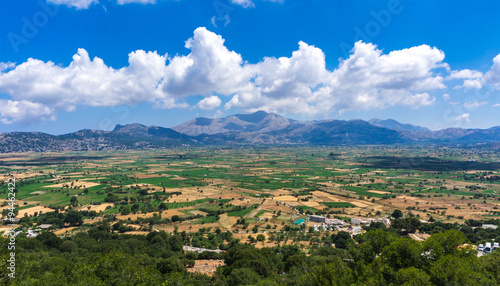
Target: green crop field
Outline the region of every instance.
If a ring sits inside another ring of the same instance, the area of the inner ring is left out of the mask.
[[[272,224],[281,225],[293,217],[313,213],[322,215],[368,217],[390,215],[395,208],[422,218],[434,217],[444,221],[462,221],[479,216],[497,215],[500,186],[500,168],[497,163],[500,159],[493,151],[483,156],[480,150],[464,152],[460,149],[434,148],[430,150],[402,146],[338,147],[298,147],[294,148],[242,147],[231,148],[184,148],[152,151],[74,152],[49,154],[2,155],[5,161],[0,161],[0,175],[4,175],[4,181],[0,181],[0,198],[7,199],[6,177],[20,175],[16,179],[16,199],[19,205],[18,212],[32,215],[29,206],[38,205],[61,211],[73,209],[96,209],[99,215],[143,215],[147,217],[163,212],[162,218],[170,219],[174,214],[187,223],[206,224],[232,229],[235,222],[213,220],[223,214],[233,219],[246,216],[255,210],[255,218],[272,213],[272,218],[265,216]],[[474,162],[467,162],[468,157],[481,158]],[[329,153],[337,154],[333,159]]]

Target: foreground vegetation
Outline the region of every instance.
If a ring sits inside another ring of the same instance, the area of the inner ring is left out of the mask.
[[[419,225],[418,229],[435,233],[423,243],[404,236],[406,230],[386,227],[379,224],[372,224],[366,233],[358,235],[352,239],[348,233],[326,234],[315,233],[319,241],[306,252],[294,245],[282,245],[270,248],[266,247],[259,249],[250,244],[243,244],[233,237],[231,232],[216,230],[212,232],[182,233],[151,232],[146,235],[130,235],[118,234],[107,220],[73,236],[60,238],[48,231],[35,238],[25,238],[23,234],[16,238],[16,279],[8,278],[5,262],[8,258],[7,240],[2,238],[0,248],[2,285],[9,285],[308,285],[500,285],[500,251],[477,258],[477,251],[470,247],[459,247],[469,239],[465,232],[474,232],[471,227],[452,224]],[[224,259],[226,265],[218,268],[213,277],[186,272],[186,268],[194,264],[195,259],[220,259]],[[221,254],[210,252],[197,253],[183,251],[182,246],[196,239],[209,240],[226,250]],[[486,235],[500,237],[500,231],[488,230]],[[330,247],[332,242],[336,242],[337,248]]]
[[[6,199],[8,178],[16,178],[14,211],[19,219],[15,230],[20,232],[16,238],[16,279],[8,279],[5,265],[1,264],[0,283],[16,285],[500,285],[500,251],[480,257],[471,245],[500,240],[500,229],[482,229],[483,223],[499,226],[500,158],[495,150],[390,146],[384,147],[273,148],[248,147],[242,148],[179,149],[154,151],[0,154],[0,197]],[[349,225],[322,231],[307,219],[311,213],[350,222],[351,218],[393,217],[390,229],[381,223],[365,225],[358,236]],[[187,272],[200,259],[221,259],[226,263],[211,276]],[[183,245],[223,251],[197,253],[183,251]],[[4,236],[1,241],[2,264],[9,258],[8,242]],[[36,229],[45,224],[41,234],[34,238],[26,238],[26,232]],[[1,206],[4,219],[12,208],[6,200]],[[4,220],[0,232],[13,228]],[[306,219],[302,224],[294,223],[299,219]]]

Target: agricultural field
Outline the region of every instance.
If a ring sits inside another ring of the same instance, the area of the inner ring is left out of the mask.
[[[15,210],[19,219],[39,216],[56,210],[62,214],[73,210],[84,211],[82,227],[110,216],[125,222],[123,233],[146,233],[153,225],[156,230],[196,232],[204,228],[220,229],[233,232],[243,241],[249,240],[248,233],[261,233],[268,237],[268,232],[280,230],[292,226],[294,221],[312,214],[345,219],[356,217],[374,218],[388,216],[397,208],[407,216],[414,216],[423,220],[450,222],[461,222],[468,219],[481,220],[500,216],[500,159],[497,153],[483,150],[451,148],[389,147],[268,148],[261,147],[221,148],[212,147],[207,149],[179,149],[146,151],[83,152],[7,154],[0,154],[0,197],[3,203],[1,207],[4,217],[8,211],[7,184],[8,178],[16,178],[16,201]],[[57,226],[61,230],[76,227],[69,222]]]

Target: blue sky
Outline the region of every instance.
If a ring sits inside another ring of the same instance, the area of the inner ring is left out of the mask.
[[[61,134],[83,129],[111,129],[117,124],[138,123],[171,127],[198,116],[218,117],[262,109],[296,119],[353,119],[390,118],[435,129],[452,127],[485,128],[499,125],[500,93],[500,24],[496,16],[500,10],[499,1],[454,1],[286,0],[282,1],[260,0],[26,0],[1,2],[0,14],[0,132],[33,131]]]

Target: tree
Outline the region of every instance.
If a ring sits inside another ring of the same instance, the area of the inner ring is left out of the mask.
[[[134,213],[138,213],[136,212],[140,209],[140,205],[136,203],[134,203],[131,208],[131,211]]]
[[[62,240],[53,233],[51,232],[45,232],[35,237],[44,244],[48,246],[48,247],[57,248],[61,245]]]
[[[463,232],[451,229],[442,233],[438,233],[434,234],[428,239],[424,243],[424,250],[428,253],[427,257],[436,260],[444,255],[456,255],[459,251],[458,246],[462,245],[466,240],[466,238]]]
[[[404,217],[403,216],[403,214],[401,210],[397,209],[395,210],[394,211],[391,216],[397,219],[400,218]]]
[[[256,241],[256,239],[251,235],[249,235],[248,238],[250,243],[255,243]]]
[[[350,234],[344,231],[339,231],[337,235],[333,234],[332,236],[332,240],[335,245],[336,248],[345,249],[347,249],[349,245],[354,243],[354,240],[352,239]]]
[[[83,223],[83,217],[81,212],[71,210],[70,212],[69,210],[64,219],[65,224],[66,223],[68,223],[72,226],[76,226],[84,224]]]
[[[181,272],[185,271],[185,268],[180,259],[170,257],[172,258],[163,259],[158,262],[156,268],[163,274],[165,274],[173,272]]]
[[[412,267],[401,269],[396,272],[395,279],[395,285],[419,286],[434,285],[430,281],[431,277],[423,270]]]
[[[384,248],[380,257],[382,261],[396,271],[403,268],[413,267],[420,268],[423,262],[422,247],[420,243],[414,240],[407,238],[399,238],[394,240],[390,245]]]
[[[406,235],[406,234],[415,232],[418,228],[419,230],[421,226],[420,220],[415,217],[411,217],[409,218],[404,218],[396,219],[392,222],[391,227],[397,230],[400,235]]]
[[[70,200],[70,204],[73,206],[76,206],[78,204],[78,200],[76,196],[72,196]]]
[[[59,248],[61,252],[72,252],[77,249],[77,248],[76,244],[71,241],[66,241],[62,243]]]
[[[257,237],[257,241],[264,242],[265,240],[265,236],[262,234],[258,234]]]
[[[261,278],[257,273],[250,268],[237,268],[232,271],[229,276],[229,285],[249,285],[257,283]]]
[[[431,276],[431,281],[436,285],[499,285],[488,279],[486,275],[482,274],[479,263],[478,264],[479,259],[475,256],[467,257],[465,258],[456,256],[447,255],[435,261],[429,271]]]
[[[352,271],[345,263],[340,260],[336,260],[335,262],[321,266],[315,269],[313,273],[305,276],[306,280],[304,285],[311,285],[326,286],[333,285],[337,286],[350,285],[355,282]]]

